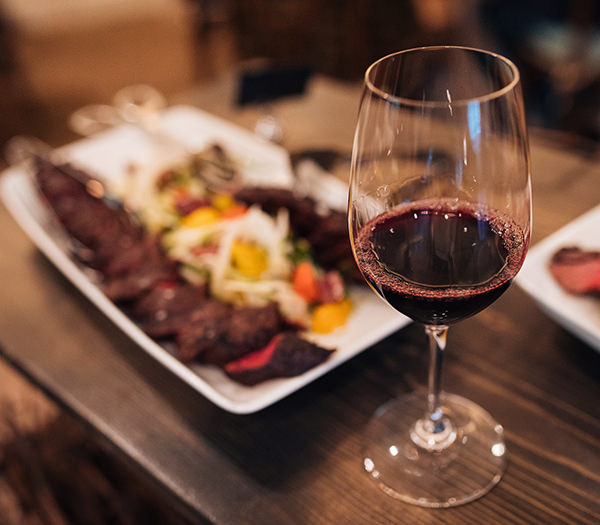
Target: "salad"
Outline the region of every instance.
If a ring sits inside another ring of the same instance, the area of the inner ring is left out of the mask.
[[[132,167],[123,187],[113,189],[122,197],[125,207],[136,215],[149,232],[160,234],[161,242],[168,256],[180,263],[181,277],[194,284],[205,284],[214,298],[242,306],[262,306],[275,301],[284,317],[290,322],[318,333],[328,333],[345,324],[352,309],[343,279],[338,269],[322,268],[315,260],[310,242],[298,236],[293,227],[292,210],[282,206],[268,214],[259,204],[252,204],[238,199],[240,165],[217,144],[197,154],[191,155],[172,166],[152,171]]]

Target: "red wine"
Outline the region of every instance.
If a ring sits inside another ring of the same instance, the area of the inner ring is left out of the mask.
[[[357,262],[367,282],[393,307],[416,321],[426,324],[446,325],[475,314],[489,305],[505,291],[521,266],[527,249],[528,239],[521,228],[509,218],[494,212],[480,213],[469,203],[423,201],[405,205],[400,205],[366,223],[358,233],[355,244]]]

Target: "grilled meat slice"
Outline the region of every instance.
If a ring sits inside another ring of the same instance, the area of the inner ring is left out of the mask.
[[[275,336],[268,345],[237,360],[226,364],[224,370],[229,377],[240,383],[251,386],[266,380],[279,377],[290,377],[299,375],[327,360],[333,351],[318,346],[301,338],[293,333],[285,333]]]
[[[53,209],[57,217],[69,234],[86,246],[94,248],[100,243],[110,241],[117,235],[127,234],[139,239],[143,237],[143,230],[132,222],[129,216],[122,207],[110,206],[103,200],[92,196],[86,188],[85,181],[92,179],[83,172],[67,164],[56,166],[50,162],[40,159],[37,163],[36,177],[40,190]]]
[[[285,322],[276,303],[271,303],[262,307],[242,307],[233,309],[230,313],[214,318],[211,323],[205,322],[191,324],[179,332],[177,339],[179,357],[185,361],[197,359],[199,362],[221,366],[265,345],[278,333],[285,327]]]
[[[90,179],[85,173],[68,165],[56,166],[49,162],[40,160],[38,164],[37,178],[40,189],[53,208],[59,220],[64,226],[68,233],[90,250],[85,252],[86,258],[84,262],[100,271],[104,278],[102,286],[107,296],[115,302],[133,300],[159,282],[178,280],[177,264],[170,260],[162,250],[158,238],[147,236],[141,227],[133,223],[124,208],[110,206],[103,200],[93,196],[86,190],[85,181]]]
[[[182,328],[194,322],[199,322],[204,317],[206,312],[213,309],[213,304],[217,302],[208,298],[206,286],[177,282],[159,283],[135,301],[130,310],[133,317],[140,321],[143,330],[149,335],[154,338],[160,339],[176,335]],[[224,309],[228,306],[224,303],[218,302]]]
[[[66,196],[88,194],[82,181],[89,179],[89,176],[82,171],[78,170],[67,164],[61,165],[59,171],[51,161],[39,158],[36,162],[36,178],[41,191],[51,204]]]
[[[103,291],[113,302],[120,302],[133,301],[140,297],[147,291],[161,283],[172,283],[178,279],[178,264],[166,256],[156,238],[149,237],[134,244],[128,251],[131,255],[123,255],[123,258],[118,258],[111,262],[111,266],[103,271],[105,279],[102,284]]]
[[[119,303],[133,301],[155,286],[163,282],[171,282],[178,278],[178,273],[176,265],[172,262],[167,260],[154,263],[150,262],[143,265],[134,272],[110,279],[102,283],[102,289],[106,296],[114,302]]]
[[[124,275],[132,274],[138,271],[141,267],[154,264],[160,265],[166,262],[167,258],[160,245],[159,239],[153,236],[148,236],[133,243],[126,249],[118,252],[100,268],[102,272],[108,280]]]
[[[149,320],[154,319],[159,320],[174,314],[184,313],[193,310],[200,303],[207,299],[207,291],[206,286],[175,282],[159,284],[143,296],[139,298],[133,306],[132,313],[136,318]]]
[[[593,295],[600,294],[600,252],[596,251],[585,251],[577,247],[565,247],[556,252],[552,258],[549,267],[550,272],[556,280],[564,289],[570,293],[578,295],[591,294]]]
[[[206,299],[206,298],[197,302],[194,307],[186,311],[174,311],[168,312],[162,309],[159,313],[167,315],[163,318],[162,314],[159,318],[151,319],[142,323],[142,329],[149,335],[157,339],[161,339],[176,336],[181,333],[190,332],[195,326],[198,331],[202,327],[209,330],[211,323],[219,323],[221,319],[227,319],[233,308],[231,304],[213,299]]]
[[[349,240],[347,220],[346,215],[336,211],[332,211],[331,213],[320,218],[314,228],[306,237],[312,249],[316,262],[324,268],[336,268],[343,269],[345,264],[349,262],[354,266],[353,257]]]

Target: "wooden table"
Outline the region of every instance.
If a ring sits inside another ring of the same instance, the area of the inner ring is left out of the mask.
[[[189,388],[121,333],[40,254],[4,209],[0,206],[0,280],[0,342],[3,357],[71,411],[78,415],[184,508],[193,521],[269,524],[478,523],[600,523],[600,355],[547,318],[520,289],[514,286],[488,310],[451,328],[445,374],[445,390],[463,395],[487,408],[505,427],[510,463],[501,483],[480,501],[449,510],[426,510],[394,500],[381,493],[362,470],[360,444],[361,432],[378,405],[407,390],[424,388],[427,363],[423,331],[415,324],[403,329],[290,397],[256,414],[243,416],[226,413]],[[534,137],[532,143],[535,214],[534,241],[542,238],[598,203],[600,170],[590,158],[543,144]],[[306,98],[279,103],[274,109],[283,122],[289,150],[312,146],[350,148],[359,95],[357,88],[317,78]],[[259,112],[232,108],[233,84],[225,82],[193,91],[177,100],[193,103],[251,128]]]

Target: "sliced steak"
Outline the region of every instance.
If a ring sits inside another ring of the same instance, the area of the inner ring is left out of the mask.
[[[278,333],[285,327],[285,322],[276,303],[271,303],[262,307],[246,307],[236,308],[221,318],[215,318],[212,323],[194,323],[180,332],[177,338],[179,357],[185,361],[196,359],[200,362],[221,366],[265,345]]]
[[[133,301],[155,286],[163,282],[172,282],[178,278],[178,273],[177,266],[174,262],[166,260],[148,261],[138,268],[133,272],[107,280],[102,283],[102,288],[106,296],[116,303]]]
[[[551,273],[556,280],[564,289],[570,293],[578,295],[591,294],[593,295],[600,294],[600,251],[585,251],[577,247],[565,247],[556,252],[552,258],[549,267]]]
[[[203,285],[197,285],[186,283],[172,282],[174,283],[163,283],[159,284],[143,296],[137,300],[132,309],[133,315],[139,319],[159,319],[169,315],[188,312],[194,309],[207,298],[207,288]]]
[[[89,180],[89,176],[80,170],[78,170],[67,164],[62,165],[58,171],[54,164],[44,159],[38,159],[36,163],[36,178],[41,191],[51,204],[65,196],[80,195],[87,192],[84,185],[81,181]],[[66,175],[70,174],[74,176]]]
[[[220,323],[222,319],[227,319],[231,313],[233,307],[231,304],[213,299],[203,299],[195,305],[192,309],[185,311],[177,311],[168,313],[164,310],[159,311],[159,316],[142,323],[142,329],[149,335],[157,339],[162,339],[177,336],[181,334],[193,332],[197,333],[201,331],[210,331],[211,325]],[[199,345],[192,345],[186,350],[191,352],[193,354],[202,350]],[[211,337],[206,337],[207,344],[211,341]],[[194,359],[190,357],[185,360]],[[178,353],[186,352],[182,350]]]
[[[129,216],[121,206],[109,206],[106,201],[92,196],[87,190],[84,182],[91,178],[83,172],[74,168],[67,164],[56,166],[47,161],[39,160],[36,178],[41,192],[49,203],[58,219],[66,229],[68,233],[84,245],[95,251],[99,248],[115,245],[117,240],[124,236],[141,240],[144,236],[144,231],[140,226],[133,224]],[[106,257],[98,260],[106,261],[111,257]]]
[[[299,375],[327,360],[334,351],[326,349],[307,341],[292,333],[278,334],[264,347],[226,365],[224,369],[228,376],[240,383],[251,386],[266,380],[279,377],[290,377]]]

